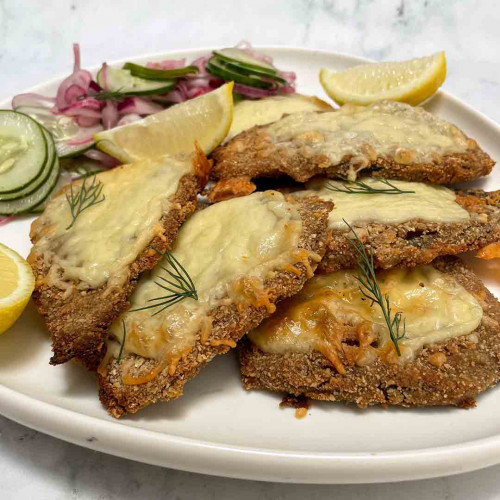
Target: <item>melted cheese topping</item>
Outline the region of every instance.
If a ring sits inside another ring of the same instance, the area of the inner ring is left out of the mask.
[[[355,271],[341,271],[325,275],[318,275],[309,281],[298,295],[282,303],[277,314],[266,321],[249,334],[249,338],[263,351],[275,353],[321,351],[335,363],[335,354],[350,347],[340,343],[347,338],[352,338],[352,331],[357,332],[355,341],[366,346],[377,340],[379,353],[392,344],[381,310],[376,304],[372,308],[369,301],[364,299],[360,292]],[[406,327],[406,337],[398,342],[402,351],[401,360],[411,359],[422,346],[444,341],[450,338],[468,334],[475,330],[481,322],[483,311],[477,300],[451,277],[430,266],[421,266],[411,269],[401,269],[378,272],[377,276],[382,292],[389,295],[392,313],[402,312]],[[367,359],[363,357],[356,360],[360,364]],[[338,371],[342,373],[341,365]]]
[[[229,132],[225,140],[226,142],[243,131],[253,127],[253,126],[269,124],[282,118],[284,114],[290,114],[299,112],[332,110],[333,108],[323,101],[315,97],[298,94],[291,94],[286,96],[275,96],[257,100],[244,100],[237,103],[234,107],[233,121]]]
[[[129,311],[116,320],[110,329],[114,339],[108,343],[116,357],[122,337],[122,319],[125,323],[127,333],[124,351],[171,364],[191,348],[196,339],[196,335],[201,331],[201,342],[210,342],[211,319],[207,314],[218,305],[234,301],[243,304],[249,301],[255,306],[266,305],[267,296],[262,286],[269,273],[297,260],[298,241],[302,230],[302,222],[299,214],[293,203],[287,202],[282,194],[274,191],[267,191],[218,203],[196,213],[182,226],[173,253],[189,274],[197,290],[199,300],[189,298],[155,315],[155,310]],[[163,262],[149,274],[143,275],[131,299],[131,310],[151,304],[150,299],[167,294],[157,284],[159,276],[167,275],[162,268],[167,263]]]
[[[41,253],[50,266],[49,279],[56,286],[63,286],[66,280],[75,280],[79,289],[96,288],[107,282],[109,286],[120,285],[127,278],[129,266],[151,241],[157,231],[161,216],[169,210],[171,196],[176,193],[181,177],[194,171],[191,160],[167,158],[157,162],[147,161],[124,166],[96,175],[97,179],[103,184],[102,194],[105,198],[103,202],[94,205],[80,213],[72,227],[67,229],[72,221],[70,207],[64,193],[53,199],[35,225],[35,233],[42,236],[34,247],[34,252]],[[83,181],[76,181],[73,188],[76,193]]]
[[[404,191],[414,191],[413,193],[395,194],[356,194],[333,191],[328,187],[345,188],[349,183],[324,179],[316,179],[307,183],[307,190],[294,193],[297,197],[316,195],[326,200],[334,201],[334,207],[329,216],[329,227],[333,229],[348,229],[343,220],[347,221],[350,225],[364,223],[375,222],[387,224],[397,224],[416,219],[438,223],[453,223],[467,221],[470,217],[470,213],[456,202],[456,195],[452,190],[439,186],[435,186],[422,183],[401,181],[389,181],[395,186]],[[361,181],[375,188],[388,188],[384,183],[372,178],[363,178]]]
[[[401,164],[431,162],[436,155],[465,152],[468,147],[468,139],[457,127],[432,115],[422,108],[396,102],[382,101],[367,107],[350,105],[343,106],[340,110],[322,113],[304,112],[285,117],[265,128],[279,147],[301,149],[303,156],[326,155],[332,165],[337,165],[346,157],[351,157],[350,163],[349,180],[356,178],[356,172],[367,167],[379,156],[389,157]]]

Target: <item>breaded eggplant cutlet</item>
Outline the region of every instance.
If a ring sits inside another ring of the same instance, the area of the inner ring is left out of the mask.
[[[478,145],[455,126],[434,116],[420,107],[414,107],[400,102],[382,101],[366,107],[346,105],[336,111],[294,113],[268,125],[255,127],[240,134],[224,145],[218,147],[212,154],[215,164],[211,174],[214,180],[225,180],[235,178],[250,180],[255,178],[288,176],[299,182],[305,182],[317,174],[335,178],[339,176],[353,180],[358,173],[383,178],[446,184],[472,180],[488,174],[495,163]]]
[[[389,294],[393,311],[401,311],[406,325],[406,336],[398,342],[402,355],[398,357],[379,308],[362,299],[354,270],[314,276],[297,296],[280,304],[276,314],[247,336],[240,346],[240,359],[243,382],[245,389],[264,389],[321,400],[354,403],[363,408],[371,405],[428,406],[451,405],[462,407],[473,407],[477,395],[496,384],[500,377],[500,304],[475,275],[456,257],[438,258],[432,265],[379,272],[378,277],[382,291]]]
[[[207,181],[210,164],[203,153],[199,152],[192,157],[149,160],[116,168],[76,182],[52,199],[41,216],[33,222],[30,235],[34,246],[28,259],[36,276],[36,285],[33,299],[44,317],[52,337],[53,354],[51,364],[63,363],[76,356],[91,369],[96,367],[102,355],[101,349],[111,323],[124,309],[142,271],[150,269],[159,261],[161,255],[151,247],[163,252],[175,242],[179,226],[196,209],[197,195]]]
[[[500,241],[500,191],[486,192],[479,190],[456,191],[440,186],[432,186],[427,184],[392,180],[389,184],[372,178],[361,178],[356,184],[317,178],[309,182],[305,190],[294,192],[294,197],[315,196],[334,202],[334,209],[330,212],[329,225],[331,236],[328,241],[326,253],[318,268],[318,272],[333,272],[340,269],[356,268],[357,254],[345,236],[349,230],[349,226],[353,227],[365,246],[373,252],[375,267],[387,269],[398,266],[405,267],[429,263],[437,257],[479,249]]]
[[[195,213],[182,227],[171,255],[150,273],[143,274],[131,299],[131,309],[117,318],[110,328],[106,354],[98,370],[101,400],[111,415],[118,417],[126,413],[133,413],[158,400],[169,401],[182,395],[184,384],[216,355],[226,353],[250,330],[275,311],[277,302],[298,292],[312,275],[325,250],[328,214],[333,204],[314,198],[292,199],[276,191],[266,191],[212,205]],[[178,286],[181,274],[185,279],[183,288],[191,284],[189,297]]]

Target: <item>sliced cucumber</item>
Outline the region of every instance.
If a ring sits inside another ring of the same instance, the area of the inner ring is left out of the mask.
[[[81,141],[87,138],[92,138],[94,133],[104,130],[100,124],[92,127],[80,127],[76,122],[73,117],[53,114],[50,109],[46,107],[24,106],[20,106],[15,110],[28,115],[34,119],[51,133],[54,139],[58,156],[64,158],[81,154],[95,146],[94,141],[92,140],[83,144],[71,144],[69,143]]]
[[[255,88],[270,89],[275,87],[276,83],[271,82],[258,77],[244,75],[233,70],[225,63],[216,57],[212,57],[206,64],[206,70],[211,74],[226,81],[232,81]]]
[[[129,70],[132,76],[150,80],[168,80],[183,77],[189,74],[194,74],[200,72],[197,66],[190,66],[168,70],[163,70],[151,68],[128,62],[123,67],[123,69]]]
[[[51,196],[59,178],[59,162],[57,156],[54,155],[54,160],[52,164],[52,168],[50,174],[45,183],[42,184],[36,191],[25,197],[17,200],[0,201],[0,213],[7,215],[18,214],[35,210],[39,207]]]
[[[275,74],[268,73],[257,69],[251,69],[229,61],[224,60],[222,61],[226,66],[226,67],[243,75],[250,76],[260,77],[275,81],[281,85],[286,85],[288,82],[283,78]]]
[[[42,173],[48,156],[48,145],[43,129],[37,122],[27,115],[15,111],[5,110],[0,110],[0,194],[19,192],[38,178]]]
[[[224,49],[213,51],[213,54],[217,56],[221,59],[230,63],[240,66],[274,75],[277,71],[277,68],[270,64],[255,58],[251,56],[242,49],[234,48],[224,48]]]
[[[150,95],[166,93],[173,89],[176,85],[176,80],[149,80],[132,75],[128,69],[115,69],[107,66],[106,71],[106,86],[103,82],[102,69],[97,73],[97,81],[100,86],[114,92],[120,92],[131,96]]]
[[[56,150],[54,141],[51,135],[47,130],[43,129],[48,146],[48,151],[47,160],[42,171],[41,175],[22,189],[14,192],[4,194],[0,194],[0,201],[15,200],[27,197],[28,196],[38,190],[43,183],[47,182],[51,172],[56,154]]]
[[[61,160],[60,164],[61,168],[61,173],[67,172],[74,177],[82,177],[92,175],[108,169],[102,167],[102,164],[98,161],[88,158],[84,156],[73,158],[68,158]]]
[[[47,204],[52,198],[54,196],[60,192],[63,187],[69,184],[74,180],[69,173],[63,171],[62,166],[59,171],[59,175],[54,185],[46,197],[40,202],[36,205],[29,209],[27,212],[31,214],[38,214],[43,212]],[[60,165],[66,160],[62,160],[58,162]]]

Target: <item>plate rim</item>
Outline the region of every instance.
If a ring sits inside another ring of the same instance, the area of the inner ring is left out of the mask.
[[[230,445],[174,435],[147,429],[124,425],[121,421],[112,421],[64,408],[55,404],[43,401],[0,384],[0,414],[16,422],[65,441],[105,453],[154,465],[187,471],[234,478],[281,482],[321,484],[343,484],[387,482],[438,477],[466,472],[500,463],[500,434],[467,442],[437,447],[400,451],[374,452],[351,452],[339,453],[279,450]],[[361,63],[372,61],[366,58],[328,50],[275,45],[255,47],[275,54],[281,52],[309,54],[313,53]],[[214,47],[202,47],[157,52],[109,61],[110,66],[129,60],[178,56],[186,57],[202,52],[210,52]],[[437,94],[465,109],[500,134],[500,126],[490,118],[447,91],[439,90]],[[30,87],[23,92],[36,92],[65,78],[67,73]],[[9,106],[13,96],[0,100],[0,107]],[[93,66],[89,70],[93,72],[100,66]]]

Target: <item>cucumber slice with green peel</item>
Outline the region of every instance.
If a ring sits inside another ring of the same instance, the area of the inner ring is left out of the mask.
[[[230,62],[226,60],[221,60],[228,68],[240,73],[244,75],[250,76],[261,77],[276,81],[279,85],[285,85],[289,82],[283,78],[275,74],[268,73],[260,70],[247,68],[249,67],[242,66],[236,63]]]
[[[30,212],[43,204],[52,194],[59,178],[59,171],[60,173],[59,162],[57,156],[54,156],[54,160],[52,164],[52,168],[49,176],[45,182],[34,192],[23,198],[14,200],[0,201],[0,214],[7,215],[11,215]]]
[[[88,158],[84,156],[73,158],[65,158],[60,161],[61,173],[66,172],[74,178],[87,176],[107,170],[106,168],[103,168],[101,163],[95,160]]]
[[[16,200],[27,197],[39,189],[43,183],[47,182],[52,170],[56,156],[56,150],[54,141],[50,133],[44,129],[43,131],[48,145],[48,152],[47,159],[42,172],[41,175],[22,189],[11,193],[0,194],[0,201]]]
[[[271,64],[264,62],[249,55],[248,53],[241,49],[235,48],[225,48],[218,50],[214,50],[213,54],[217,56],[222,60],[248,68],[262,71],[270,74],[274,74],[277,72],[277,68]]]
[[[72,117],[54,114],[49,108],[32,106],[21,106],[15,109],[29,116],[34,119],[51,133],[54,139],[58,156],[64,158],[79,155],[95,146],[95,144],[92,138],[94,134],[103,130],[102,124],[91,127],[80,127]],[[77,143],[87,138],[92,139],[81,144]],[[70,144],[74,142],[78,144]]]
[[[133,63],[127,62],[123,67],[123,69],[129,70],[132,76],[150,80],[168,80],[183,77],[189,74],[194,74],[200,72],[197,66],[189,66],[182,68],[178,68],[169,70],[165,70],[150,68]]]
[[[15,111],[5,110],[0,110],[0,194],[14,193],[20,191],[34,181],[42,174],[48,156],[48,145],[43,129],[37,122],[27,115]]]
[[[277,84],[263,79],[260,77],[248,76],[237,72],[230,68],[222,61],[216,57],[212,57],[206,64],[206,70],[211,74],[226,81],[233,81],[240,84],[256,88],[267,89],[273,89]]]
[[[68,185],[72,182],[79,179],[101,173],[107,169],[101,166],[100,162],[87,158],[84,156],[67,158],[59,160],[60,168],[60,174],[56,184],[47,198],[42,202],[28,211],[31,213],[41,213],[45,208],[46,203],[51,199],[54,194],[59,192],[64,187]]]
[[[98,83],[101,87],[111,91],[126,94],[129,96],[154,95],[168,92],[176,86],[176,80],[150,80],[131,75],[130,69],[118,69],[107,67],[106,72],[106,86],[103,80],[102,69],[98,72],[96,77]]]

